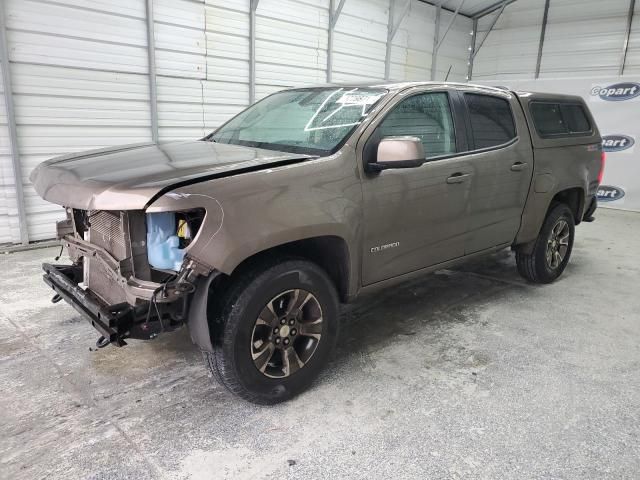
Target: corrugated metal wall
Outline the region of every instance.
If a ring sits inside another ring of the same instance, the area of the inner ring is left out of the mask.
[[[640,75],[640,1],[636,1],[630,37],[625,66],[624,75]]]
[[[627,14],[629,6],[628,0],[589,1],[577,0],[551,1],[541,66],[540,77],[556,78],[564,76],[605,75],[616,75],[619,69],[622,47],[624,40]]]
[[[48,239],[54,235],[54,224],[62,215],[61,208],[40,200],[29,184],[28,175],[39,162],[60,154],[119,144],[151,141],[152,135],[147,43],[146,0],[5,0],[7,38],[30,241]],[[200,138],[249,104],[249,0],[153,0],[158,122],[159,140]],[[329,0],[260,0],[256,15],[256,99],[286,87],[325,83],[326,77],[329,16]],[[383,80],[390,0],[347,0],[335,30],[333,80],[337,81]],[[391,77],[398,80],[429,80],[433,46],[435,7],[413,0],[393,42]],[[4,107],[0,116],[0,243],[20,241]],[[443,78],[451,64],[450,79],[465,80],[471,20],[459,15],[440,50],[437,78]],[[443,10],[441,22],[443,31],[452,14]],[[404,2],[397,0],[398,12]]]
[[[475,58],[473,68],[472,80],[479,80],[498,76],[502,79],[517,78],[531,78],[535,73],[541,26],[544,8],[544,0],[519,0],[506,7],[504,11]],[[485,35],[493,19],[495,13],[479,19],[478,26],[477,43]]]
[[[551,0],[550,5],[540,67],[540,78],[556,78],[619,75],[630,0]],[[493,78],[507,79],[512,78],[534,78],[545,0],[518,0],[507,6],[474,61],[473,79],[478,80]],[[640,20],[637,15],[640,10],[640,2],[636,2],[635,17],[625,67],[625,74],[637,74],[640,70]],[[479,36],[487,31],[492,19],[488,16],[481,19],[478,26]]]
[[[54,223],[62,214],[60,207],[44,202],[35,194],[28,181],[29,174],[38,163],[55,155],[105,146],[146,141],[151,139],[147,71],[144,3],[140,1],[122,0],[97,1],[59,0],[55,3],[32,0],[5,0],[8,44],[20,157],[22,172],[29,237],[31,241],[52,238]]]
[[[4,94],[3,79],[0,74],[0,244],[5,243],[12,243],[20,241],[19,224],[16,201],[14,177],[11,156],[11,152],[6,110],[4,99]]]
[[[435,27],[436,8],[431,5],[415,1],[410,5],[410,13],[405,17],[393,42],[391,78],[414,80],[424,80],[430,78],[433,43]],[[449,80],[454,81],[465,81],[467,73],[468,49],[470,44],[472,23],[469,18],[458,15],[438,52],[436,78],[441,80],[445,78],[450,67]],[[451,12],[442,10],[440,34],[441,38],[453,15]]]

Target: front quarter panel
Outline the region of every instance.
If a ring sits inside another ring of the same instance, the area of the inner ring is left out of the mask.
[[[186,208],[205,208],[207,212],[203,225],[188,250],[188,256],[201,263],[226,274],[231,274],[242,261],[261,251],[290,242],[318,236],[338,236],[347,242],[352,263],[357,260],[355,244],[360,232],[361,205],[362,192],[352,148],[347,144],[334,155],[287,166],[234,175],[181,187],[166,194],[149,206],[147,212],[168,211]],[[350,278],[350,292],[357,288],[357,279]],[[358,272],[354,265],[350,265],[349,272]]]

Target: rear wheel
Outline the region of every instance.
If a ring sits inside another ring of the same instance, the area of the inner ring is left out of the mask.
[[[206,353],[208,365],[215,377],[232,392],[252,402],[262,404],[273,404],[289,399],[307,388],[316,377],[327,362],[336,340],[338,327],[338,301],[335,289],[327,274],[318,266],[305,260],[286,259],[281,261],[258,264],[242,273],[239,279],[228,289],[215,320],[217,327],[217,337],[212,354]]]
[[[566,204],[557,204],[551,208],[537,238],[532,252],[528,254],[521,252],[516,252],[516,260],[519,273],[528,280],[535,283],[551,283],[561,275],[569,261],[573,245],[575,233],[575,227],[573,213]]]

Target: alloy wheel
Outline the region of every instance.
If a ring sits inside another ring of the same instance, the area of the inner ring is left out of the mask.
[[[560,219],[553,228],[547,243],[546,256],[546,261],[549,268],[553,270],[557,269],[562,263],[566,255],[569,248],[570,230],[569,224],[566,220]]]
[[[322,310],[316,297],[310,292],[300,289],[293,289],[281,293],[272,298],[264,307],[255,322],[251,340],[251,353],[254,364],[258,370],[268,377],[275,378],[288,377],[304,367],[316,351],[322,336]]]

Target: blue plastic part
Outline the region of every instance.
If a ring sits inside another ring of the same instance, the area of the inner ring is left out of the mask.
[[[184,257],[184,250],[179,248],[180,240],[176,233],[176,221],[175,214],[171,212],[153,213],[147,214],[147,250],[149,263],[152,267],[157,269],[179,271],[181,267]]]

